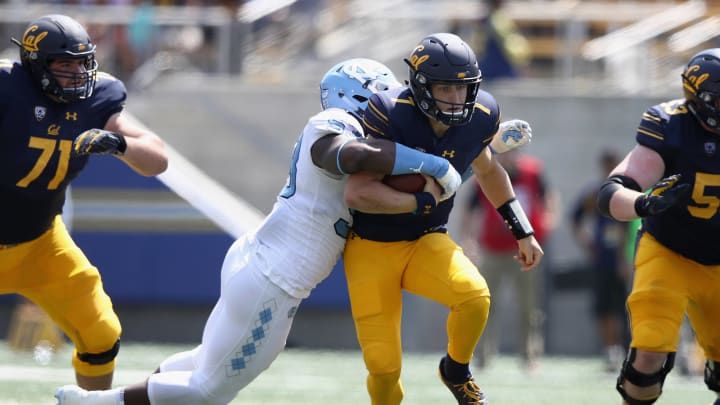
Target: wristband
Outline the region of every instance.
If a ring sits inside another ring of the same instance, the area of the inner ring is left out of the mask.
[[[519,202],[514,198],[513,198],[497,208],[498,213],[501,215],[508,228],[512,233],[516,240],[522,239],[534,234],[534,231],[528,219]]]
[[[440,177],[447,173],[449,162],[442,158],[429,154],[421,152],[417,150],[398,143],[396,143],[395,152],[395,159],[393,168],[391,174],[423,173],[435,177]]]
[[[119,143],[114,154],[119,156],[123,155],[126,151],[127,147],[127,143],[124,136],[120,133],[114,132],[112,133],[118,137]]]
[[[634,209],[639,218],[643,218],[651,215],[649,211],[648,205],[649,197],[645,194],[641,194],[635,199],[634,204]]]
[[[434,210],[436,206],[436,202],[434,197],[431,193],[427,192],[423,192],[419,193],[415,193],[416,204],[417,204],[416,208],[412,213],[416,215],[428,215]]]

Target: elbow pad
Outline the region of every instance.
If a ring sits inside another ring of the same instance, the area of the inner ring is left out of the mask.
[[[613,175],[608,178],[601,186],[598,193],[597,202],[598,210],[604,215],[608,217],[613,218],[610,212],[610,201],[614,193],[621,188],[628,188],[637,191],[641,191],[640,185],[632,178],[622,175]]]

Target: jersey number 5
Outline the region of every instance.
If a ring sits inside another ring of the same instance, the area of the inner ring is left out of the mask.
[[[40,176],[48,164],[57,146],[57,148],[60,154],[55,175],[52,180],[48,183],[48,190],[52,190],[56,189],[66,176],[72,147],[72,141],[68,140],[62,140],[58,141],[51,139],[36,137],[30,137],[29,148],[39,149],[42,151],[38,159],[30,172],[22,179],[17,182],[15,186],[26,188],[29,184]]]
[[[696,173],[692,195],[692,199],[698,204],[703,206],[698,207],[694,206],[688,206],[688,210],[692,216],[704,219],[710,219],[715,215],[720,207],[720,198],[712,195],[706,195],[704,190],[708,187],[720,187],[720,175],[716,174],[702,173]]]

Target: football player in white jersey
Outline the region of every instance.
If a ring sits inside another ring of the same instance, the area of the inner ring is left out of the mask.
[[[368,140],[362,137],[362,128],[358,120],[372,92],[400,85],[387,67],[369,59],[352,59],[334,66],[324,77],[321,84],[321,100],[324,111],[310,118],[294,148],[288,181],[280,193],[272,211],[257,230],[238,239],[227,252],[221,271],[221,294],[204,328],[202,343],[193,350],[174,355],[164,361],[145,383],[113,390],[87,392],[75,386],[64,386],[55,394],[60,404],[117,404],[134,405],[227,404],[249,383],[271,364],[285,345],[294,315],[301,300],[330,273],[342,252],[352,216],[343,202],[345,175],[363,170],[390,174],[411,173],[415,167],[437,179],[439,184],[428,182],[427,190],[438,199],[452,195],[461,183],[460,176],[447,160],[382,140]],[[405,213],[417,209],[414,194],[397,192],[386,202]]]
[[[144,383],[103,391],[85,391],[74,385],[63,386],[55,393],[59,405],[159,405],[228,404],[248,384],[270,365],[284,347],[299,303],[331,272],[342,253],[352,218],[342,199],[347,174],[361,171],[397,174],[420,172],[435,178],[437,182],[428,181],[424,191],[429,192],[439,201],[452,196],[461,183],[461,177],[447,160],[384,140],[364,138],[360,122],[370,94],[400,85],[387,67],[371,59],[355,58],[337,64],[326,73],[320,84],[323,111],[310,118],[293,150],[288,180],[278,196],[273,209],[258,229],[239,238],[228,250],[221,271],[221,294],[205,326],[201,344],[193,350],[172,355]],[[398,212],[413,212],[417,207],[415,195],[392,190],[384,203]],[[498,133],[497,149],[506,150],[528,142],[532,136],[528,125],[509,137]]]

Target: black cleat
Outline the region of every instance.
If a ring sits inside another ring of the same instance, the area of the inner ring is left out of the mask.
[[[459,405],[489,405],[489,401],[486,399],[485,395],[481,389],[477,384],[472,377],[468,378],[465,382],[457,384],[452,383],[445,378],[443,371],[444,357],[440,360],[439,371],[439,376],[442,381],[454,395]]]

